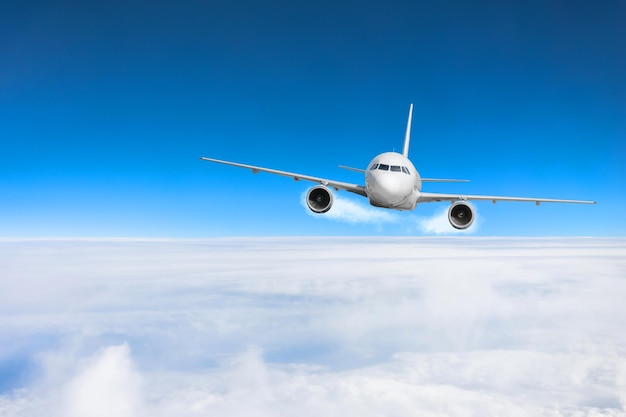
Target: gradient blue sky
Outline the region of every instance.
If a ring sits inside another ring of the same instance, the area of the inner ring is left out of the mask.
[[[225,2],[177,1],[149,5],[144,2],[4,2],[0,8],[0,236],[146,236],[191,237],[242,235],[321,235],[420,234],[414,223],[443,209],[441,204],[424,205],[385,224],[351,224],[308,216],[300,198],[310,184],[198,161],[199,155],[222,158],[352,182],[363,182],[359,174],[338,169],[338,163],[363,168],[376,153],[401,148],[409,102],[415,103],[411,158],[423,176],[470,178],[472,183],[428,185],[427,191],[457,192],[598,200],[597,206],[476,203],[480,216],[477,235],[626,235],[626,170],[626,3],[622,1],[415,2],[329,1],[302,2],[241,0]],[[344,197],[366,205],[366,200],[343,193]]]

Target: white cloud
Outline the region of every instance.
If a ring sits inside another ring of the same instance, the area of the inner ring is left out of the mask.
[[[11,273],[0,278],[0,370],[24,357],[31,357],[20,377],[0,376],[0,416],[158,416],[389,415],[463,416],[476,415],[551,416],[626,416],[626,317],[621,313],[626,293],[626,239],[517,239],[456,237],[452,238],[364,238],[221,239],[202,241],[0,241],[0,268]]]
[[[62,415],[69,417],[106,417],[110,416],[123,417],[139,416],[141,408],[141,379],[139,374],[135,371],[131,360],[128,346],[125,344],[117,346],[110,346],[104,349],[84,364],[82,369],[70,380],[64,390],[62,410]]]

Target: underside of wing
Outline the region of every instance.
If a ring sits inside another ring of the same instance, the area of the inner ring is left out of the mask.
[[[556,199],[521,197],[495,196],[472,195],[456,194],[430,193],[422,192],[417,203],[449,201],[466,201],[475,200],[492,201],[494,204],[498,201],[527,202],[534,202],[537,206],[541,203],[563,203],[586,204],[596,204],[596,201],[578,200]]]
[[[366,196],[365,187],[361,185],[337,181],[301,174],[278,170],[233,162],[204,157],[199,159],[206,161],[238,167],[249,169],[254,173],[265,172],[292,178],[296,181],[304,180],[317,183],[334,188],[337,190],[343,190],[354,193],[359,195]]]

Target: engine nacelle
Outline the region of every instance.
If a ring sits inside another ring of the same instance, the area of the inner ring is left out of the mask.
[[[333,195],[331,191],[325,186],[320,185],[312,188],[307,192],[306,199],[306,204],[310,210],[316,213],[325,213],[329,211],[332,206],[333,202]]]
[[[457,229],[462,230],[469,228],[472,224],[474,220],[474,213],[473,209],[471,205],[465,201],[457,201],[452,204],[449,209],[448,214],[448,218],[450,223],[453,227]]]

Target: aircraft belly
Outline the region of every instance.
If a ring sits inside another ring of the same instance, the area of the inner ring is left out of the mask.
[[[394,204],[382,203],[378,202],[370,197],[369,201],[372,206],[383,208],[399,210],[412,210],[415,208],[415,204],[410,201],[407,198],[406,200],[399,203]]]
[[[414,195],[415,191],[412,182],[406,181],[398,181],[399,178],[394,178],[390,176],[366,176],[366,191],[370,204],[377,207],[401,210],[414,210],[416,199]]]
[[[368,198],[369,202],[372,206],[400,210],[412,210],[415,208],[417,199],[412,194],[398,201],[388,202],[390,201],[382,201],[378,200],[370,193],[368,193]]]

